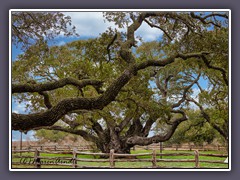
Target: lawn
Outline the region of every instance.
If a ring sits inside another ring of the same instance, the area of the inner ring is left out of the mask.
[[[152,162],[115,162],[115,168],[137,168],[150,167],[152,166]],[[183,168],[194,168],[195,164],[195,162],[157,162],[157,166],[161,167],[162,168],[170,167]],[[168,159],[172,160],[177,159],[194,159],[194,151],[174,151],[164,150],[163,153],[192,153],[193,155],[189,156],[157,156],[157,159]],[[51,154],[41,153],[40,156],[43,157],[54,158],[59,157],[59,159],[62,158],[67,158],[64,160],[60,160],[66,162],[71,163],[72,154]],[[228,168],[228,164],[209,163],[199,162],[200,168]],[[78,161],[78,165],[81,166],[90,166],[94,167],[105,166],[109,166],[109,162],[84,162]],[[53,159],[41,159],[42,162],[46,161],[54,163],[51,165],[42,165],[41,168],[72,168],[72,166],[59,166],[54,165],[55,160]],[[34,166],[31,162],[29,163],[28,164],[29,160],[33,160],[33,158],[27,158],[26,164],[22,165],[12,165],[12,168],[34,168]],[[223,157],[217,157],[199,156],[199,160],[219,160],[223,161],[226,159]],[[100,158],[99,156],[87,155],[78,155],[77,157],[80,159],[94,159],[99,160]],[[130,152],[133,154],[148,153],[152,153],[152,150],[134,150]],[[223,152],[217,151],[199,151],[200,154],[224,154]],[[22,153],[22,156],[29,157],[33,157],[35,153],[31,152],[33,153]],[[144,156],[140,156],[136,158],[138,159],[152,159],[152,156],[146,156],[148,155]],[[20,158],[14,158],[16,157],[12,158],[12,162],[20,162]],[[104,160],[108,161],[108,158]]]

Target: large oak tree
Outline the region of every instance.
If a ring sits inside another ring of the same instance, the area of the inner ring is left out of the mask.
[[[121,153],[130,153],[130,148],[136,145],[145,145],[168,140],[182,122],[188,120],[187,113],[191,102],[195,103],[200,109],[206,118],[211,118],[211,114],[206,114],[203,106],[211,107],[206,100],[199,102],[192,98],[194,85],[200,88],[199,81],[200,77],[207,77],[212,84],[217,84],[225,90],[224,98],[228,98],[228,58],[227,54],[228,44],[227,40],[228,30],[228,14],[224,12],[210,12],[206,13],[188,12],[108,12],[103,14],[107,21],[112,21],[121,28],[126,28],[126,32],[121,32],[117,29],[110,28],[95,39],[74,41],[63,46],[54,46],[48,47],[46,42],[38,41],[27,48],[25,52],[12,64],[12,95],[19,101],[30,102],[28,106],[28,114],[22,114],[12,113],[12,129],[24,131],[43,128],[62,131],[80,135],[85,139],[94,143],[103,152],[107,152],[111,149]],[[159,29],[159,34],[164,33],[160,39],[153,42],[141,42],[141,38],[135,37],[135,33],[144,23],[153,28]],[[149,136],[150,130],[157,125],[161,124],[162,128],[160,132],[153,136]],[[19,27],[25,27],[24,19]],[[210,99],[205,95],[203,99]],[[42,12],[43,16],[47,13]]]

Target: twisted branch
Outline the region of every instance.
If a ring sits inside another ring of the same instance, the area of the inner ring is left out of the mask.
[[[35,92],[39,92],[55,90],[56,89],[61,88],[67,85],[71,85],[75,86],[79,88],[82,88],[88,85],[91,85],[95,87],[95,88],[99,88],[103,83],[102,81],[96,80],[85,79],[80,81],[76,79],[69,77],[68,78],[64,78],[54,82],[40,83],[36,83],[18,84],[13,84],[12,87],[12,93],[16,93]]]

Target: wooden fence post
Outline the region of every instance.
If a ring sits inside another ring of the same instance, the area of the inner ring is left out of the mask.
[[[114,168],[115,167],[114,156],[114,149],[111,149],[110,152],[109,156],[110,168]]]
[[[160,153],[162,154],[163,148],[163,142],[160,142]],[[160,154],[160,159],[162,159],[162,155],[161,156]]]
[[[195,168],[199,168],[199,154],[198,150],[196,150],[194,151],[195,157]]]
[[[156,156],[156,151],[157,150],[153,149],[152,160],[152,168],[156,168],[157,167]]]
[[[34,155],[34,162],[35,168],[41,168],[41,164],[40,157],[39,159],[40,154],[39,150],[36,148]]]
[[[73,155],[72,166],[73,168],[77,168],[77,153],[75,147],[73,150]]]

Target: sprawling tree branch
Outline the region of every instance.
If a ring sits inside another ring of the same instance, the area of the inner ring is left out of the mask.
[[[222,27],[220,25],[215,23],[215,22],[207,20],[208,18],[213,17],[217,17],[215,16],[222,17],[228,19],[228,15],[226,14],[214,13],[204,16],[204,17],[197,15],[193,12],[190,13],[190,14],[192,18],[198,19],[199,20],[204,24],[211,24],[218,27]]]
[[[134,115],[129,115],[125,117],[123,121],[121,121],[121,123],[119,125],[119,131],[121,132],[129,123],[133,118]]]
[[[188,119],[186,115],[183,111],[181,111],[182,117],[175,120],[172,124],[170,128],[166,134],[164,135],[156,135],[152,137],[147,137],[137,136],[129,137],[126,142],[130,145],[148,145],[154,143],[162,142],[168,140],[173,134],[180,123]]]
[[[229,82],[228,84],[227,72],[222,68],[211,65],[207,58],[204,56],[202,56],[202,58],[205,64],[208,68],[220,71],[224,80],[225,83],[228,87]]]
[[[120,54],[121,58],[125,60],[128,63],[133,63],[135,62],[135,58],[134,57],[130,51],[131,47],[135,46],[135,38],[134,34],[135,32],[141,25],[145,19],[146,18],[151,16],[155,16],[164,14],[164,12],[157,12],[159,13],[153,12],[141,12],[137,18],[138,19],[132,18],[133,22],[129,27],[128,25],[127,32],[127,40],[125,42],[121,43]]]
[[[188,86],[184,88],[183,95],[181,99],[176,103],[172,105],[172,109],[178,107],[185,101],[187,96],[186,96],[189,89],[196,83],[197,83],[201,75],[200,73],[195,80],[191,82],[192,83]]]
[[[110,48],[113,44],[117,38],[117,33],[116,33],[109,44],[107,46],[108,60],[108,62],[111,61],[111,55]]]
[[[115,100],[115,99],[122,87],[126,85],[133,76],[137,74],[138,71],[146,68],[152,66],[161,66],[163,67],[173,62],[177,58],[181,58],[185,60],[189,58],[193,58],[195,57],[200,58],[204,55],[209,53],[203,52],[198,53],[182,54],[177,54],[165,59],[161,60],[149,60],[138,64],[134,64],[125,70],[108,88],[101,96],[92,98],[71,98],[65,99],[61,101],[50,109],[40,113],[26,114],[20,114],[12,113],[12,130],[29,130],[41,126],[51,126],[63,116],[69,112],[76,110],[86,109],[84,110],[102,109],[110,103]],[[21,86],[25,91],[30,92],[40,92],[48,89],[52,90],[57,87],[60,87],[56,84],[53,89],[53,87],[47,84],[48,85],[43,85],[44,87],[36,85],[37,86]],[[24,92],[20,87],[16,88],[13,92]]]
[[[79,88],[82,88],[88,85],[91,85],[97,88],[99,88],[103,83],[102,81],[96,80],[85,79],[80,81],[70,77],[66,78],[64,78],[54,82],[40,83],[36,83],[18,84],[13,84],[12,87],[12,93],[16,93],[35,92],[39,92],[55,90],[55,89],[63,87],[67,85],[71,85],[75,86]]]
[[[44,103],[47,108],[50,109],[52,108],[52,104],[51,104],[49,96],[47,92],[40,92],[38,93],[44,97]]]

